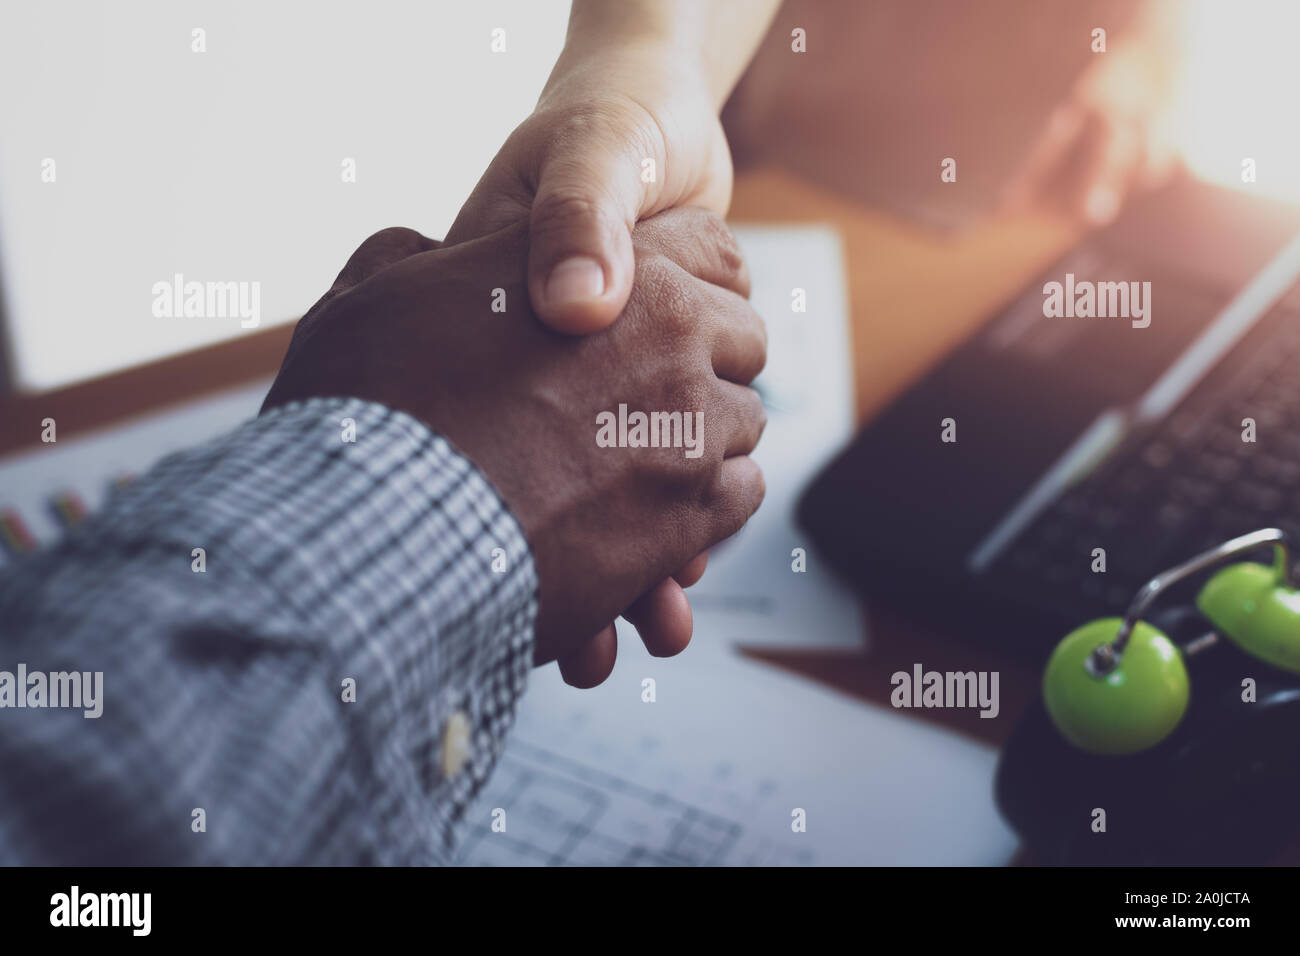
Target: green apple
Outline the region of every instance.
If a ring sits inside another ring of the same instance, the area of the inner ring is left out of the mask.
[[[1300,674],[1300,592],[1281,583],[1276,568],[1252,562],[1242,562],[1225,567],[1212,576],[1197,597],[1197,606],[1219,631],[1248,653],[1274,666]]]
[[[1141,620],[1135,626],[1116,668],[1101,677],[1092,676],[1085,664],[1095,648],[1114,639],[1123,621],[1116,617],[1095,620],[1076,629],[1060,642],[1048,663],[1043,682],[1045,705],[1058,730],[1074,745],[1096,754],[1126,754],[1142,751],[1162,741],[1178,724],[1186,711],[1189,695],[1189,680],[1180,650],[1162,633]]]

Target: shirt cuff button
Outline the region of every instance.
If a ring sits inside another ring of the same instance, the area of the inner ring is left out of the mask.
[[[464,711],[456,710],[446,721],[443,728],[441,747],[441,768],[444,779],[449,779],[458,775],[468,761],[472,750],[470,721]]]

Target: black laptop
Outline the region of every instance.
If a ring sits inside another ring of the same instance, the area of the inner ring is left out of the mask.
[[[900,603],[946,620],[961,634],[1041,659],[1068,630],[1089,619],[1123,612],[1137,588],[1154,574],[1221,540],[1272,524],[1300,533],[1300,209],[1183,179],[1133,202],[1118,221],[1076,246],[867,426],[807,489],[799,519],[833,566],[872,599]]]

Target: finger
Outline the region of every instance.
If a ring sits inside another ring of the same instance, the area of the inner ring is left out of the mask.
[[[1096,145],[1090,152],[1081,172],[1076,209],[1089,223],[1098,226],[1107,224],[1115,218],[1134,178],[1138,174],[1142,156],[1140,138],[1131,124],[1111,121],[1097,115],[1090,122],[1089,140]]]
[[[684,567],[672,576],[684,588],[688,588],[698,582],[705,572],[708,562],[708,551],[703,551],[694,558]]]
[[[1080,105],[1069,103],[1054,110],[1023,164],[1011,178],[1004,195],[1004,204],[1011,209],[1022,209],[1044,194],[1050,194],[1065,165],[1070,148],[1077,142],[1085,125],[1087,113]]]
[[[714,373],[721,379],[746,386],[755,379],[765,366],[767,351],[767,335],[765,323],[749,303],[732,292],[714,287],[702,286],[699,293],[702,298],[701,313],[712,318],[711,354]]]
[[[385,268],[410,256],[437,249],[442,245],[439,241],[426,237],[414,230],[403,227],[390,227],[375,233],[366,239],[351,256],[336,279],[330,291],[337,294],[346,291]]]
[[[1140,177],[1141,187],[1149,189],[1158,187],[1174,175],[1180,165],[1180,155],[1176,142],[1175,119],[1166,111],[1147,117],[1138,127],[1142,137],[1142,169]]]
[[[721,380],[718,384],[720,391],[719,401],[715,404],[720,410],[721,426],[726,429],[724,451],[724,458],[747,455],[755,450],[766,424],[766,412],[761,398],[755,389]]]
[[[552,144],[541,169],[530,215],[530,242],[528,268],[530,300],[540,319],[557,331],[573,334],[587,334],[610,325],[623,309],[630,294],[634,271],[631,230],[641,211],[645,196],[639,165],[627,144],[595,142],[588,127],[582,136],[560,134]]]
[[[584,689],[597,686],[610,676],[614,666],[617,649],[617,637],[615,625],[611,623],[581,647],[557,661],[562,678],[569,685]]]
[[[680,651],[690,639],[693,624],[689,601],[683,593],[679,602],[663,594],[653,600],[639,599],[623,616],[634,624],[647,648],[661,656],[669,656]],[[682,589],[690,587],[699,581],[707,568],[708,552],[702,551],[670,579],[657,586],[656,590],[674,582]]]
[[[723,461],[720,476],[715,491],[701,520],[709,539],[706,543],[710,546],[735,534],[755,512],[761,503],[765,493],[765,485],[761,470],[751,457],[742,455],[729,458]]]
[[[674,642],[684,647],[689,640],[693,626],[689,603],[684,594],[680,603],[663,595],[655,601],[639,600],[623,616],[635,625],[647,647],[670,648]],[[692,586],[704,575],[708,561],[708,551],[703,551],[670,578],[656,586],[656,590],[674,583],[682,589]],[[658,656],[669,656],[678,650],[671,650]]]
[[[723,218],[705,209],[692,207],[679,207],[658,214],[638,224],[632,236],[634,245],[660,253],[696,277],[747,298],[751,291],[750,275],[738,242]]]
[[[1147,189],[1153,189],[1163,184],[1173,176],[1179,165],[1179,153],[1163,130],[1149,131],[1144,152],[1144,164],[1140,184]]]
[[[681,585],[671,577],[658,584],[624,611],[623,617],[635,626],[648,652],[656,657],[668,657],[680,653],[689,643],[692,635],[693,621],[689,602]]]

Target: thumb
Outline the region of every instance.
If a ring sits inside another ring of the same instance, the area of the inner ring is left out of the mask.
[[[588,140],[580,155],[551,154],[542,167],[531,211],[528,280],[530,299],[540,319],[555,330],[571,334],[588,334],[611,324],[623,310],[631,290],[635,268],[631,233],[647,199],[640,175],[640,163],[625,150],[594,148]]]

